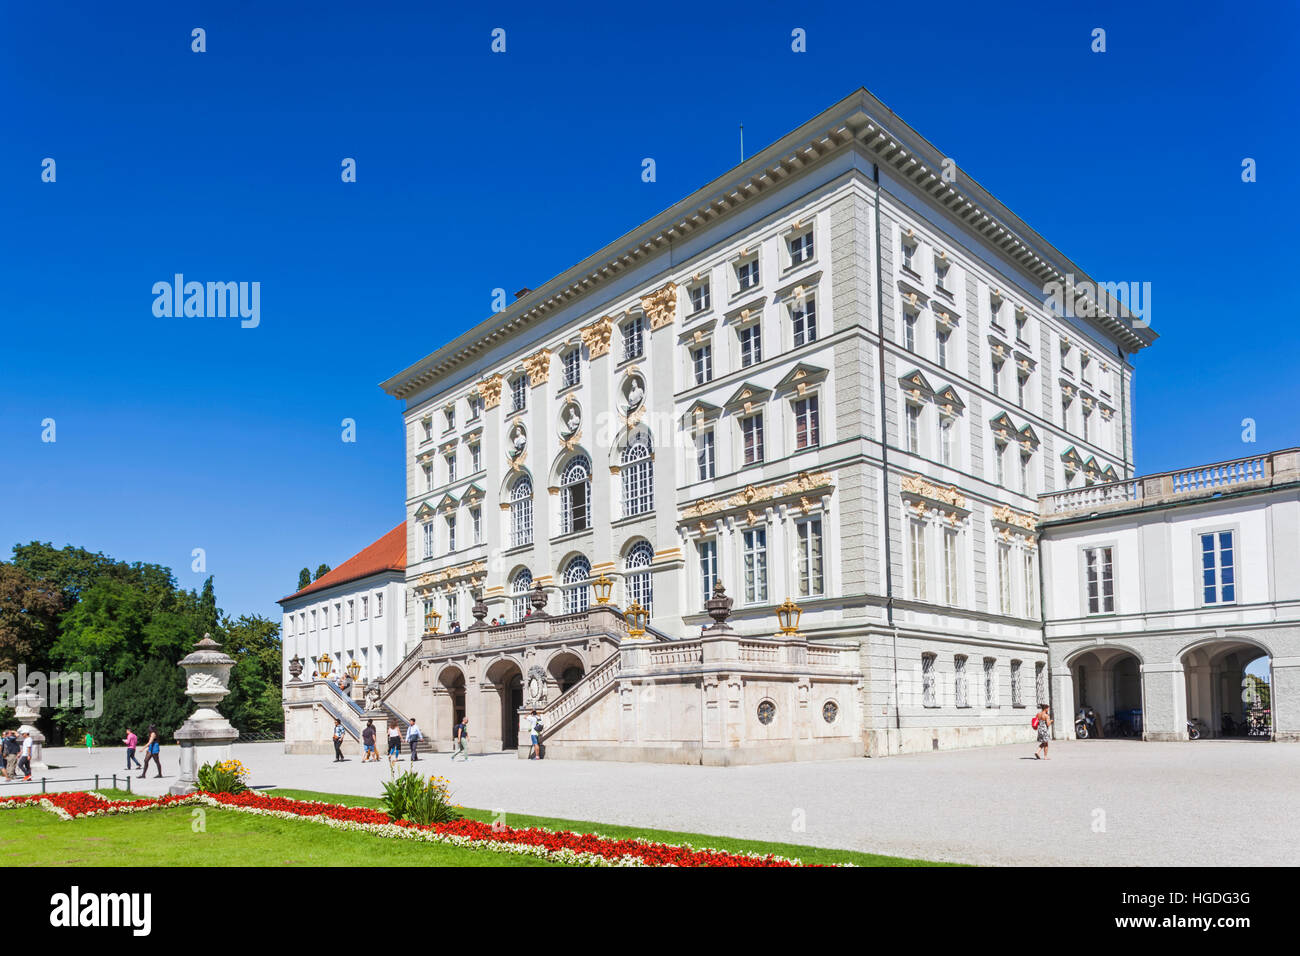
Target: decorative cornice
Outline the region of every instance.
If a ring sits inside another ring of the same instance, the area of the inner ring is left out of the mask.
[[[486,560],[479,559],[468,563],[434,571],[426,572],[418,576],[414,584],[414,589],[417,593],[431,590],[439,585],[466,578],[474,579],[484,577],[487,569]]]
[[[966,506],[966,497],[953,486],[944,486],[934,483],[919,475],[902,477],[901,488],[903,494],[922,498],[964,510]]]
[[[996,522],[1021,528],[1027,531],[1035,532],[1037,524],[1037,517],[1017,511],[1004,504],[999,504],[992,509],[992,519]]]
[[[761,486],[749,485],[741,491],[730,496],[701,501],[684,508],[679,515],[682,520],[687,521],[721,513],[733,509],[747,509],[749,505],[759,502],[773,501],[786,497],[805,494],[816,489],[833,487],[833,476],[827,472],[801,472],[794,478],[784,482]]]
[[[523,365],[529,381],[533,388],[548,383],[551,364],[551,353],[549,349],[543,348],[523,360]]]
[[[673,324],[676,320],[677,302],[677,286],[671,281],[662,287],[641,298],[641,305],[650,322],[651,331]]]
[[[477,388],[483,399],[485,409],[491,409],[497,407],[500,401],[503,382],[501,374],[494,374],[478,382]]]
[[[591,324],[581,329],[580,334],[583,344],[588,348],[589,358],[593,359],[608,354],[613,327],[613,319],[607,315]]]

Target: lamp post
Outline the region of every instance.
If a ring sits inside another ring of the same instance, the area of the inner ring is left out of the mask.
[[[333,661],[327,652],[316,659],[318,677],[324,680],[328,680],[332,669]]]
[[[634,599],[625,612],[625,618],[628,624],[628,633],[630,638],[637,639],[645,638],[646,630],[646,624],[648,620],[648,611]]]
[[[599,605],[605,605],[609,603],[612,587],[614,582],[602,571],[599,577],[592,581],[592,586],[595,593],[596,600]]]
[[[780,628],[780,636],[792,636],[798,633],[802,610],[787,597],[784,603],[778,607],[776,612]]]
[[[361,664],[353,658],[346,668],[346,672],[351,679],[355,682],[359,678],[362,668]]]
[[[429,614],[429,633],[436,635],[439,633],[439,627],[442,616],[435,610],[431,610]]]

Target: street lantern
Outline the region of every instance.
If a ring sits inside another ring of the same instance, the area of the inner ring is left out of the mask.
[[[346,668],[346,672],[353,681],[357,681],[362,669],[362,665],[353,658]]]
[[[432,634],[438,634],[440,622],[443,616],[433,609],[428,616],[431,623],[430,630]]]
[[[592,586],[594,590],[597,603],[601,605],[609,603],[613,582],[602,572],[599,577],[592,581]]]
[[[320,657],[316,659],[317,668],[317,672],[320,679],[328,679],[330,675],[333,662],[332,658],[327,653],[323,653]]]
[[[781,635],[787,636],[797,634],[802,610],[787,597],[784,603],[778,607],[776,612],[780,628]]]
[[[635,638],[643,637],[646,632],[646,624],[648,620],[648,611],[634,599],[625,612],[625,619],[627,620],[629,636]]]

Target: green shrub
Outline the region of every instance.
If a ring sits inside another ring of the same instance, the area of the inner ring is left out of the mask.
[[[222,793],[239,794],[247,789],[244,779],[249,773],[237,759],[222,762],[206,764],[199,768],[197,775],[197,788],[201,791],[212,793]]]
[[[455,805],[451,803],[447,781],[443,778],[435,776],[426,780],[418,773],[409,771],[385,783],[381,803],[384,810],[393,820],[407,820],[413,823],[425,825],[452,821],[461,818]]]

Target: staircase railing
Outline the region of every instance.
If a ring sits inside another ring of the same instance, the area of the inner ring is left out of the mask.
[[[582,677],[574,686],[539,711],[539,715],[548,734],[561,725],[584,705],[593,700],[607,687],[611,685],[620,670],[620,654],[615,652]]]

